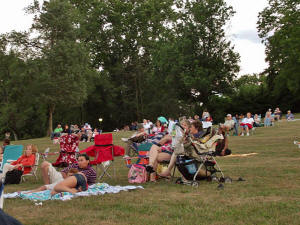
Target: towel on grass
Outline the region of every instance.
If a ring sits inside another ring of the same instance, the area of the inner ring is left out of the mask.
[[[105,183],[96,183],[96,184],[89,186],[88,190],[83,192],[79,192],[75,194],[74,195],[68,192],[65,192],[59,193],[53,196],[50,195],[50,190],[27,194],[26,191],[20,192],[16,192],[12,193],[4,194],[4,198],[17,198],[28,199],[34,201],[58,200],[63,200],[61,201],[69,200],[75,197],[79,196],[83,196],[100,195],[107,193],[117,193],[121,191],[127,191],[135,189],[143,189],[143,187],[141,186],[131,186],[133,185],[125,186],[111,186]]]
[[[223,157],[245,157],[255,155],[259,153],[248,153],[246,154],[233,154],[225,156]]]

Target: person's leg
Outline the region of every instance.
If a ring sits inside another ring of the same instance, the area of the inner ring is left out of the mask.
[[[247,135],[248,137],[249,135],[249,127],[246,125],[245,127]]]
[[[152,146],[149,153],[149,166],[152,166],[152,168],[157,160],[158,154],[161,151],[161,147],[160,147],[156,145],[152,145]]]
[[[46,185],[42,185],[44,186],[40,186],[40,187],[27,192],[26,193],[26,194],[38,192],[42,191],[47,190]]]
[[[92,131],[88,131],[87,133],[88,139],[87,137],[87,142],[90,142],[92,137]]]
[[[165,177],[170,176],[171,176],[171,172],[175,165],[176,161],[176,159],[177,155],[174,153],[173,153],[170,160],[168,167],[165,171],[158,175],[163,176],[167,176]]]
[[[72,176],[68,177],[64,180],[55,185],[54,190],[53,188],[54,192],[58,193],[63,192],[69,192],[73,194],[77,193],[78,192],[75,188],[77,184],[77,180],[75,176]]]
[[[125,155],[130,156],[131,150],[131,146],[133,143],[129,138],[128,140],[125,147]]]
[[[10,163],[5,163],[3,167],[3,170],[1,174],[0,175],[0,180],[5,177],[7,172],[10,171],[14,169],[14,165],[8,164]]]
[[[62,174],[55,169],[52,165],[52,164],[46,161],[45,161],[41,164],[42,176],[43,180],[45,185],[51,184],[52,183],[59,182],[63,180]]]
[[[52,164],[48,163],[50,162],[44,161],[41,165],[42,178],[45,185],[50,184],[49,173],[49,166]]]
[[[165,135],[159,142],[160,145],[163,145],[167,142],[173,139],[172,138],[170,135]]]

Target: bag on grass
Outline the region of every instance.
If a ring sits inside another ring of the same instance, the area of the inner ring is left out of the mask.
[[[128,182],[131,183],[145,183],[147,180],[147,173],[145,167],[137,164],[133,164],[130,169],[128,175]]]
[[[8,184],[19,184],[21,180],[21,176],[23,175],[23,171],[15,169],[11,171],[9,171],[7,172],[5,178],[5,185]]]

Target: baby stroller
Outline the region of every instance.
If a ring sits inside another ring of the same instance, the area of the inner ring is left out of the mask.
[[[217,140],[225,138],[221,135],[216,134],[215,130],[212,129],[209,133],[205,133],[201,138],[196,139],[188,135],[177,135],[178,137],[185,137],[185,141],[183,144],[183,140],[177,140],[175,148],[176,160],[176,166],[179,171],[182,175],[182,177],[177,179],[175,183],[197,186],[199,185],[198,181],[201,180],[206,179],[210,181],[214,180],[220,182],[225,182],[225,177],[215,158],[216,155],[215,148]],[[176,133],[180,131],[177,130]],[[177,124],[179,127],[181,126]]]

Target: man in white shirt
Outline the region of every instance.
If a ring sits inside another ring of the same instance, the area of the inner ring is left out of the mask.
[[[234,128],[235,122],[232,118],[232,115],[231,114],[227,114],[224,125],[226,132],[227,133],[232,129]]]
[[[244,136],[244,131],[246,131],[248,137],[249,135],[249,130],[253,128],[254,119],[251,117],[251,113],[249,111],[247,114],[247,117],[243,119],[240,125],[242,129],[242,133],[241,136]]]

